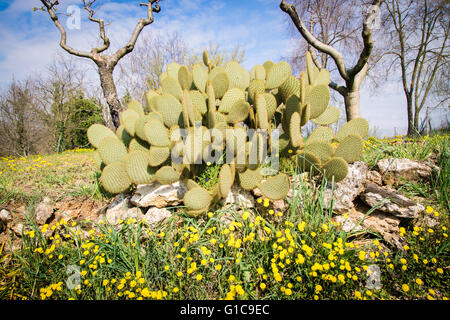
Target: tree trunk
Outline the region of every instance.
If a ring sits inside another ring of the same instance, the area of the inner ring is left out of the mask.
[[[116,129],[120,126],[119,114],[122,108],[121,102],[118,97],[117,90],[114,81],[113,77],[113,73],[114,67],[108,65],[98,64],[99,69],[99,73],[101,85],[104,95],[110,111],[112,123]]]
[[[414,124],[413,108],[413,104],[412,97],[410,93],[409,92],[406,96],[407,102],[407,110],[408,124],[407,135],[410,137],[415,136],[417,132],[415,129]]]
[[[354,89],[350,91],[347,91],[344,97],[346,116],[346,118],[347,122],[353,119],[361,117],[360,116],[360,98],[359,87],[358,89]]]

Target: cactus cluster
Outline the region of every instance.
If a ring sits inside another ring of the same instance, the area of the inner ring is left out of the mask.
[[[190,68],[171,62],[160,76],[161,88],[146,92],[144,105],[134,100],[130,102],[120,116],[120,126],[115,132],[100,124],[91,125],[87,133],[90,142],[97,150],[97,156],[102,169],[100,180],[105,189],[113,194],[125,191],[133,184],[142,184],[157,181],[162,184],[170,184],[181,179],[189,189],[184,198],[187,214],[197,216],[205,212],[228,194],[235,180],[247,191],[258,187],[265,196],[274,200],[285,198],[290,188],[290,180],[286,174],[269,175],[263,168],[263,164],[267,156],[272,153],[272,130],[279,128],[281,132],[278,142],[280,155],[298,160],[301,169],[323,173],[327,179],[342,180],[347,174],[348,163],[358,159],[363,149],[363,138],[368,134],[368,122],[360,118],[348,122],[335,134],[329,125],[337,121],[340,115],[339,109],[328,106],[330,97],[328,86],[330,80],[328,70],[319,70],[313,65],[311,57],[307,54],[307,69],[298,78],[292,75],[289,64],[283,61],[276,63],[269,61],[254,67],[249,72],[236,62],[232,61],[223,66],[214,66],[206,50],[203,55],[203,64],[199,63]],[[222,164],[217,185],[209,191],[201,187],[193,180],[207,157],[223,153],[232,155],[231,161]],[[319,126],[307,137],[302,136],[302,128],[310,120]]]

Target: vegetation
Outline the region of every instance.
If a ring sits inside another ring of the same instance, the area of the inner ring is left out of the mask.
[[[404,241],[404,251],[392,250],[378,234],[353,235],[342,232],[339,226],[331,220],[330,211],[322,208],[321,186],[313,190],[304,180],[295,191],[287,213],[272,211],[269,199],[261,200],[260,209],[220,210],[210,212],[201,219],[193,219],[183,214],[182,208],[172,208],[173,216],[165,223],[151,230],[146,222],[124,221],[117,229],[104,221],[84,221],[77,223],[63,219],[53,226],[36,226],[31,220],[33,203],[28,203],[31,229],[23,235],[21,249],[12,253],[3,251],[0,256],[0,298],[5,299],[435,299],[447,299],[449,295],[448,287],[449,223],[449,206],[443,199],[448,199],[448,135],[411,139],[368,139],[363,157],[369,161],[389,157],[393,154],[410,156],[414,159],[425,159],[427,155],[417,152],[420,146],[427,145],[428,151],[434,154],[442,169],[429,185],[415,184],[413,190],[425,193],[421,203],[427,207],[425,215],[435,218],[439,223],[432,228],[413,223],[400,227],[400,234]],[[66,153],[65,160],[57,160],[62,157],[45,158],[57,168],[72,159],[74,171],[88,165],[84,176],[94,176],[96,171],[92,151],[80,150]],[[13,180],[20,175],[19,171],[36,159],[1,159],[1,182]],[[374,263],[381,270],[381,289],[366,288],[369,268]],[[35,167],[34,176],[38,181],[53,166]],[[295,163],[283,165],[283,169],[294,175]],[[212,179],[218,175],[212,166],[206,166],[206,172],[211,172]],[[11,185],[2,194],[2,203],[6,202]],[[299,194],[305,195],[302,206],[298,206]],[[66,281],[69,277],[74,289],[67,288]],[[17,194],[25,185],[14,185]],[[62,182],[61,189],[69,188],[70,184]],[[79,285],[75,280],[76,269],[80,277]],[[50,231],[52,235],[47,238],[42,235]],[[45,183],[40,188],[45,192]]]

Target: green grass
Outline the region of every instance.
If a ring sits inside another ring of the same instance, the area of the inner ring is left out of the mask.
[[[56,224],[51,237],[44,237],[42,228],[35,225],[31,218],[36,198],[31,197],[28,208],[29,225],[33,231],[22,238],[21,249],[12,253],[0,253],[0,299],[271,299],[445,299],[449,297],[449,282],[448,265],[449,251],[448,228],[448,137],[435,142],[429,142],[441,168],[430,183],[406,183],[401,189],[407,196],[422,196],[429,215],[438,221],[438,225],[431,228],[410,223],[399,229],[405,246],[403,251],[392,248],[376,233],[345,233],[331,219],[331,210],[324,209],[323,194],[326,182],[322,180],[315,189],[301,179],[286,212],[274,212],[264,200],[256,209],[240,212],[230,209],[218,209],[198,219],[186,217],[181,209],[173,208],[173,216],[153,231],[145,222],[125,221],[117,228],[105,223],[82,222],[73,224],[63,220]],[[405,143],[381,141],[379,146],[366,150],[363,156],[370,164],[381,158],[395,155],[414,155],[417,159],[425,155],[413,144],[424,145],[418,140]],[[78,187],[63,185],[64,192],[59,193],[91,197],[103,197],[93,163],[83,170],[89,173]],[[206,188],[213,185],[218,175],[218,167],[212,164],[199,174],[196,181]],[[368,265],[378,265],[381,271],[381,289],[366,289]],[[65,282],[72,273],[67,273],[69,266],[79,271],[79,287],[69,288]],[[15,191],[5,188],[1,195],[6,198],[23,197],[19,193],[9,194],[21,189],[21,185],[13,187]],[[281,163],[281,171],[291,174],[297,174],[295,163]],[[44,195],[49,181],[43,181],[40,186]],[[66,178],[53,178],[75,181],[70,172]],[[398,150],[385,151],[390,145]]]

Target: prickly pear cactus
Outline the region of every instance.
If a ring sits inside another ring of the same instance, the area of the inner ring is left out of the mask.
[[[100,180],[105,189],[112,193],[125,192],[132,185],[157,181],[162,184],[170,184],[181,179],[189,189],[184,198],[187,215],[200,216],[229,194],[232,184],[239,183],[245,191],[258,187],[265,196],[274,200],[285,198],[290,188],[290,178],[284,174],[276,174],[264,167],[266,160],[280,155],[294,159],[301,170],[321,173],[328,179],[337,182],[347,177],[348,163],[358,160],[363,149],[363,139],[368,133],[369,126],[366,120],[359,118],[348,122],[336,133],[329,127],[341,116],[338,108],[329,106],[330,94],[328,87],[330,76],[327,70],[314,67],[311,56],[307,54],[307,68],[298,78],[294,76],[288,63],[267,61],[262,65],[257,65],[249,72],[236,62],[229,62],[224,66],[215,66],[205,50],[203,54],[203,64],[199,63],[191,67],[170,63],[161,75],[161,89],[148,91],[144,96],[145,104],[132,99],[120,116],[121,125],[115,132],[99,124],[92,125],[87,132],[90,143],[97,149],[96,153],[102,173]],[[222,159],[218,184],[209,191],[195,183],[195,178],[208,162],[215,163]],[[302,128],[310,121],[317,126],[307,138],[302,133]],[[271,135],[280,129],[278,137]]]

